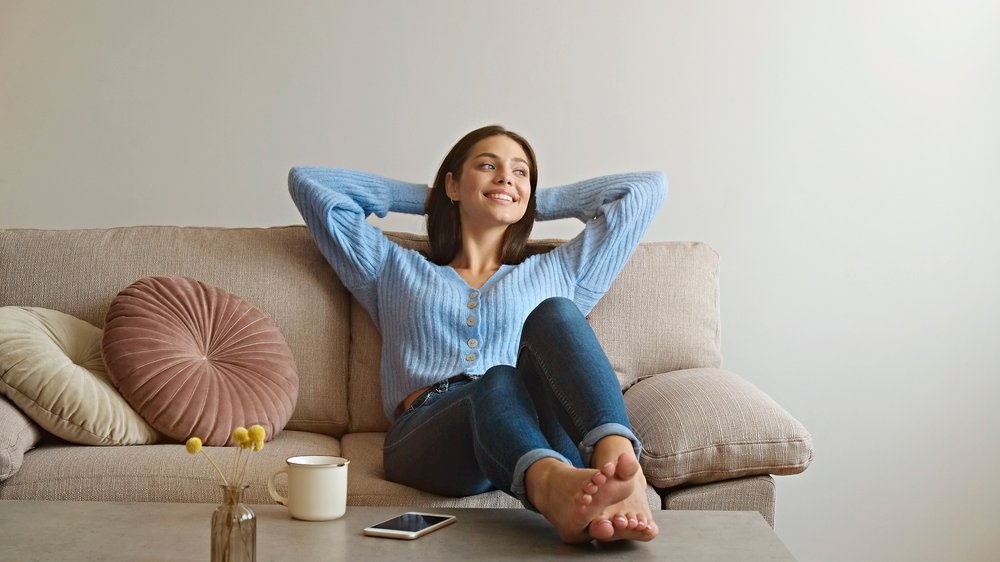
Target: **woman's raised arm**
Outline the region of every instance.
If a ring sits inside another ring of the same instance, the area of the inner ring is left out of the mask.
[[[667,193],[667,180],[665,174],[654,171],[611,175],[585,180],[568,185],[539,190],[537,194],[537,220],[550,220],[564,218],[577,218],[585,223],[585,229],[570,241],[551,252],[553,259],[561,259],[576,284],[575,302],[585,313],[589,312],[606,291],[629,258],[663,203]]]
[[[428,186],[403,182],[360,171],[342,169],[309,167],[296,167],[291,169],[288,180],[290,193],[318,247],[348,289],[355,291],[375,282],[384,261],[389,241],[379,229],[369,224],[365,219],[370,213],[383,218],[389,211],[423,215]]]

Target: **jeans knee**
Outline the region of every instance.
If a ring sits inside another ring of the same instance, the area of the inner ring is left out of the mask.
[[[476,383],[480,389],[486,392],[491,396],[509,389],[520,385],[518,371],[515,367],[508,365],[495,365],[486,371],[486,373]]]
[[[551,297],[544,300],[535,307],[527,317],[523,328],[523,332],[530,332],[535,329],[539,329],[545,332],[561,325],[566,325],[574,321],[579,320],[586,322],[586,319],[573,301],[564,297]]]
[[[568,312],[579,312],[579,310],[573,301],[565,297],[549,297],[538,304],[532,312],[532,314],[559,313],[564,314]]]

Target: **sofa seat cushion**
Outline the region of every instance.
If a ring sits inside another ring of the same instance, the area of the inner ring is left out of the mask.
[[[677,371],[653,376],[639,382],[625,393],[625,402],[635,431],[643,442],[642,466],[649,482],[660,489],[687,484],[700,484],[755,475],[783,475],[796,474],[806,469],[813,458],[812,438],[803,426],[772,399],[749,382],[730,372],[720,369],[703,368]]]
[[[747,477],[700,485],[682,487],[675,490],[668,490],[664,497],[664,508],[672,510],[747,511],[758,511],[770,525],[774,527],[775,483],[770,475]]]
[[[2,482],[17,472],[22,464],[24,453],[34,447],[42,437],[42,432],[38,425],[36,424],[7,399],[0,397],[0,482]]]
[[[35,307],[8,306],[0,308],[0,394],[4,394],[27,415],[46,430],[67,441],[89,445],[126,445],[155,443],[160,437],[132,408],[113,386],[106,372],[100,353],[101,330],[85,321],[59,311]]]
[[[342,442],[343,456],[350,461],[348,484],[348,505],[383,506],[455,507],[486,508],[522,508],[521,502],[510,495],[499,491],[493,491],[478,495],[459,498],[446,497],[421,491],[407,486],[386,480],[383,468],[382,450],[385,433],[352,433],[344,436]],[[660,509],[663,502],[652,486],[647,486],[647,497],[653,509]]]
[[[0,485],[0,499],[67,500],[132,502],[138,501],[219,503],[222,499],[219,476],[202,454],[191,456],[182,444],[165,444],[119,447],[88,447],[60,444],[40,446],[25,455],[21,470]],[[317,433],[285,430],[265,445],[263,449],[251,455],[247,466],[247,479],[251,484],[244,497],[249,503],[268,504],[274,503],[267,492],[266,477],[271,470],[283,465],[288,457],[305,454],[342,455],[338,439]],[[237,451],[236,446],[203,448],[225,471]],[[282,485],[278,488],[287,496],[287,490]]]
[[[207,445],[230,444],[233,427],[258,424],[264,427],[268,437],[273,437],[284,428],[293,412],[298,392],[298,377],[294,360],[284,337],[268,316],[256,307],[223,289],[187,277],[159,276],[140,279],[121,291],[111,302],[104,327],[103,354],[110,376],[123,395],[145,420],[162,433],[180,442],[197,435]]]

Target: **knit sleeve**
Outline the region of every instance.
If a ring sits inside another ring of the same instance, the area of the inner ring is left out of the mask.
[[[665,199],[667,192],[667,177],[661,172],[640,172],[599,177],[563,186],[538,190],[536,203],[538,220],[549,220],[561,218],[576,218],[586,223],[584,230],[571,240],[547,254],[561,262],[575,283],[575,301],[582,311],[588,313],[608,289],[629,258]]]
[[[413,214],[423,214],[428,186],[402,182],[359,171],[327,168],[295,167],[289,173],[289,191],[319,249],[347,288],[363,301],[376,282],[391,243],[379,229],[367,223],[366,217],[372,214],[383,218],[389,211]]]

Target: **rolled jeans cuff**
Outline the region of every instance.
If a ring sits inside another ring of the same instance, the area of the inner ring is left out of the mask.
[[[516,463],[512,477],[511,492],[522,504],[527,509],[537,512],[538,510],[531,503],[528,499],[525,482],[526,473],[529,467],[539,460],[546,458],[553,458],[569,465],[573,466],[571,461],[561,454],[551,449],[533,449],[520,457]]]
[[[624,437],[631,441],[637,460],[641,458],[642,445],[631,429],[623,425],[616,423],[606,423],[591,430],[584,436],[579,446],[580,453],[585,466],[590,467],[592,458],[596,443],[605,437],[613,435]]]

